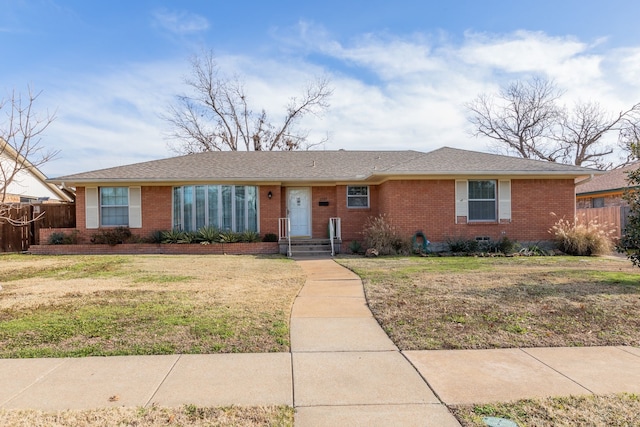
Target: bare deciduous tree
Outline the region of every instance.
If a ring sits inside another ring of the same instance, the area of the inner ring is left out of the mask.
[[[329,107],[328,101],[332,93],[328,79],[320,78],[307,86],[302,96],[290,98],[282,123],[276,126],[269,119],[264,108],[258,113],[251,108],[242,82],[239,77],[229,78],[222,75],[212,52],[207,52],[192,59],[192,75],[184,81],[192,89],[192,94],[178,96],[175,104],[169,106],[169,112],[163,117],[173,127],[170,137],[178,141],[171,148],[178,153],[187,154],[208,151],[236,150],[259,151],[284,150],[294,150],[316,145],[308,142],[308,132],[296,128],[297,123],[307,114],[319,114]]]
[[[563,93],[557,89],[554,83],[540,78],[535,78],[526,82],[517,81],[500,90],[498,96],[482,94],[466,106],[471,114],[469,120],[474,125],[474,136],[484,136],[492,139],[495,151],[507,154],[515,154],[521,157],[605,169],[612,166],[612,162],[607,162],[606,157],[614,152],[613,146],[606,144],[603,137],[608,134],[617,132],[620,139],[624,133],[629,134],[633,116],[640,111],[640,104],[635,105],[629,109],[614,116],[609,115],[597,102],[577,102],[571,111],[557,105]]]
[[[556,102],[562,94],[552,82],[537,78],[527,82],[516,81],[501,89],[498,95],[481,94],[473,101],[466,105],[471,114],[469,120],[474,126],[474,136],[485,136],[492,139],[495,151],[507,154],[515,154],[523,158],[540,159],[555,162],[562,156],[562,149],[548,139],[561,114]]]
[[[41,135],[55,119],[55,114],[47,112],[44,116],[39,115],[34,108],[36,102],[41,92],[34,93],[29,87],[26,96],[14,91],[4,98],[0,99],[0,222],[8,222],[14,225],[24,225],[24,220],[18,220],[10,218],[10,211],[19,205],[8,200],[8,190],[12,183],[16,183],[20,176],[33,168],[37,168],[51,160],[57,155],[59,151],[45,150],[41,143]]]

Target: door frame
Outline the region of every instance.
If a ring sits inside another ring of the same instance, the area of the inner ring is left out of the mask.
[[[287,187],[286,203],[287,217],[291,222],[290,209],[289,205],[290,201],[290,196],[291,190],[302,190],[306,191],[308,195],[307,212],[307,234],[291,234],[291,238],[298,237],[305,237],[312,238],[312,187]],[[293,231],[293,224],[291,228]]]

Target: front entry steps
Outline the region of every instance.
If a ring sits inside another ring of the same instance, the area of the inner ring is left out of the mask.
[[[331,243],[330,239],[317,239],[291,238],[291,256],[296,257],[312,257],[331,256]],[[288,251],[288,241],[284,239],[279,240],[280,249],[280,253],[286,255]],[[341,240],[336,239],[334,242],[334,253],[340,253],[341,245]]]

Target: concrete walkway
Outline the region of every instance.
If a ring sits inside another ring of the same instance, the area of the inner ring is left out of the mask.
[[[291,323],[291,353],[98,357],[54,359],[0,359],[0,407],[50,410],[149,405],[176,406],[191,404],[206,406],[245,405],[295,405],[297,426],[361,425],[374,426],[459,426],[444,404],[480,403],[559,395],[623,392],[640,393],[640,349],[636,347],[607,347],[399,352],[374,319],[365,302],[362,284],[357,276],[329,259],[298,260],[309,278],[293,305]]]

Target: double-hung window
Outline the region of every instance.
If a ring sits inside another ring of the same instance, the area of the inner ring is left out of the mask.
[[[100,187],[100,226],[129,226],[129,187]]]
[[[470,180],[468,183],[468,221],[496,221],[497,215],[496,180]]]
[[[369,208],[369,186],[347,186],[347,208]]]

